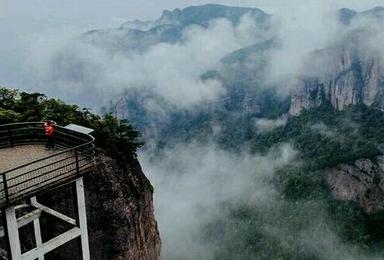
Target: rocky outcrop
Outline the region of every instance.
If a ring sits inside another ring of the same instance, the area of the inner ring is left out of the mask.
[[[135,160],[130,163],[125,163],[119,162],[107,156],[102,151],[96,156],[97,167],[93,174],[85,177],[86,194],[91,248],[93,252],[93,259],[122,259],[153,260],[160,259],[160,249],[161,243],[157,223],[154,217],[153,196],[153,189],[149,181],[142,171],[138,161]],[[100,253],[104,250],[112,247],[115,255],[107,256]]]
[[[384,71],[378,56],[357,51],[358,46],[350,46],[350,48],[338,54],[336,49],[323,51],[315,56],[326,55],[331,58],[327,61],[327,69],[321,73],[316,77],[303,77],[300,81],[298,92],[291,99],[290,115],[298,115],[302,109],[311,109],[327,102],[333,106],[336,110],[342,110],[351,105],[364,104],[368,106],[382,106],[382,102],[384,90]],[[316,56],[312,60],[317,61]]]
[[[345,9],[340,10],[341,21],[345,26],[345,30],[340,33],[340,37],[332,44],[324,49],[317,51],[310,55],[304,65],[297,89],[291,99],[291,105],[290,114],[296,116],[304,109],[308,110],[326,103],[331,104],[336,110],[342,110],[351,105],[363,104],[368,106],[383,107],[384,87],[384,70],[382,58],[382,52],[372,44],[380,40],[377,35],[382,32],[376,26],[384,21],[382,14],[384,9],[380,8],[375,8],[368,12],[356,14]],[[349,25],[354,16],[359,18],[363,17],[372,23],[372,28],[365,23]]]
[[[154,210],[152,197],[153,189],[149,181],[142,171],[138,161],[134,158],[128,162],[120,162],[106,155],[104,151],[98,150],[96,157],[97,166],[95,171],[84,177],[89,238],[91,255],[91,259],[96,260],[130,259],[137,260],[155,260],[160,259],[160,252],[161,242],[157,225],[154,215]],[[43,195],[39,199],[49,206],[72,217],[73,205],[72,196],[73,188],[69,184],[50,193]],[[77,243],[71,243],[46,256],[46,259],[74,260],[79,258],[79,249]],[[57,223],[42,220],[42,225],[46,227],[43,236],[47,236],[64,227]]]
[[[382,165],[369,159],[360,159],[351,164],[340,164],[335,167],[324,170],[323,175],[329,187],[334,198],[339,200],[356,202],[366,213],[372,213],[382,209],[384,209],[384,171]],[[382,161],[382,158],[378,158],[378,162]]]

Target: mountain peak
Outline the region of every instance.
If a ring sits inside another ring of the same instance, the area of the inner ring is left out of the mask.
[[[384,12],[384,7],[382,6],[377,6],[374,8],[370,10],[373,12]]]
[[[338,15],[339,21],[343,24],[348,25],[353,17],[355,17],[357,13],[355,10],[350,9],[346,8],[343,8],[338,11]]]
[[[376,6],[374,8],[360,12],[358,12],[354,10],[346,8],[339,9],[337,14],[339,19],[339,20],[342,24],[349,25],[352,20],[356,17],[372,17],[376,19],[383,20],[384,20],[384,7],[382,6]]]
[[[216,4],[204,4],[206,5],[191,6],[181,9],[177,8],[173,10],[163,10],[162,14],[159,19],[151,21],[142,21],[138,20],[125,22],[120,28],[122,29],[147,31],[156,27],[171,24],[182,28],[191,25],[198,25],[206,27],[213,20],[223,18],[227,19],[235,25],[239,23],[241,18],[246,14],[250,14],[257,22],[261,23],[265,22],[270,15],[267,14],[261,10],[256,8],[239,7],[235,7]]]
[[[164,10],[160,19],[155,22],[155,24],[159,24],[170,23],[179,24],[183,26],[187,26],[193,24],[204,26],[208,24],[210,20],[222,18],[226,18],[235,24],[239,23],[240,19],[243,15],[248,14],[254,16],[262,22],[268,15],[260,9],[255,8],[235,7],[216,4],[205,4],[207,5],[192,6],[181,9],[175,9],[172,11]]]
[[[366,15],[371,16],[377,19],[384,19],[384,7],[382,6],[376,6],[375,8],[362,12],[363,15]]]

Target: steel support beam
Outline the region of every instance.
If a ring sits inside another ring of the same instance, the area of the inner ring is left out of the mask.
[[[82,260],[90,260],[90,256],[88,236],[85,199],[83,179],[82,176],[76,180],[75,184],[74,201],[77,212],[77,220],[63,214],[41,204],[37,200],[35,196],[30,198],[30,205],[37,208],[28,213],[16,219],[16,209],[20,208],[20,206],[14,206],[10,207],[5,210],[5,226],[0,228],[0,235],[4,235],[6,232],[10,247],[10,260],[44,260],[44,255],[49,252],[74,239],[80,237],[82,256]],[[65,221],[74,227],[70,230],[59,235],[46,242],[43,242],[41,234],[40,217],[42,212],[46,213]],[[21,249],[21,245],[19,235],[19,228],[30,223],[33,222],[36,247],[22,254]],[[28,205],[23,205],[24,207]]]
[[[34,233],[35,237],[36,245],[37,248],[42,247],[42,242],[41,229],[40,222],[39,218],[37,218],[33,220],[34,229]],[[36,203],[37,203],[37,201],[36,196],[35,196],[31,198],[31,204]],[[44,260],[44,254],[40,254],[38,257],[38,260]],[[37,209],[41,212],[43,210],[39,209]]]
[[[20,260],[21,258],[21,250],[19,234],[16,216],[15,207],[10,207],[5,210],[6,218],[6,222],[8,235],[11,254],[11,259],[14,260]]]
[[[45,212],[66,222],[72,225],[76,225],[76,220],[65,215],[57,211],[43,205],[39,203],[35,200],[36,201],[31,201],[31,205]]]
[[[29,251],[23,254],[19,259],[24,260],[33,260],[39,258],[40,256],[45,254],[72,240],[80,235],[81,233],[80,229],[77,227],[75,227],[70,230],[56,237]]]
[[[86,209],[85,200],[84,189],[83,178],[81,177],[76,180],[76,186],[77,202],[78,212],[79,224],[81,232],[81,240],[82,254],[83,260],[90,260],[90,255],[88,237],[87,221],[86,214]]]

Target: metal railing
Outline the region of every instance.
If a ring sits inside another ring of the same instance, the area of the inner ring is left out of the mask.
[[[0,164],[0,207],[4,207],[21,200],[27,197],[32,196],[47,190],[64,184],[77,178],[90,171],[94,168],[94,157],[95,153],[94,138],[90,135],[77,132],[55,125],[55,145],[58,149],[47,156],[38,159],[7,170],[2,170]],[[19,123],[0,125],[0,148],[7,148],[25,145],[40,145],[46,143],[46,139],[43,128],[43,122],[28,122],[26,123]]]

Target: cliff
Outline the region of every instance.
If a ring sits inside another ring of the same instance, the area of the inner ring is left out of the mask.
[[[350,12],[344,9],[340,10],[341,22],[346,25],[335,41],[326,48],[316,51],[309,56],[305,62],[299,79],[299,83],[296,91],[291,99],[290,114],[296,116],[304,109],[309,109],[320,106],[321,104],[328,103],[338,110],[342,110],[351,105],[363,104],[369,106],[373,106],[382,109],[383,105],[384,81],[383,64],[382,60],[383,56],[381,50],[375,47],[375,43],[380,41],[381,33],[379,27],[383,22],[383,8],[376,8],[369,11],[360,13],[354,15]],[[355,21],[352,19],[360,19]]]
[[[87,206],[89,227],[91,251],[93,255],[92,259],[122,259],[153,260],[160,259],[160,252],[161,242],[157,225],[154,215],[153,198],[153,188],[141,169],[139,162],[135,160],[129,163],[121,163],[109,157],[103,152],[99,151],[96,159],[97,167],[95,172],[85,178]],[[105,255],[104,252],[107,252],[111,247],[114,255]]]
[[[384,209],[384,172],[381,162],[383,158],[379,157],[376,162],[369,159],[360,159],[350,164],[340,164],[335,167],[324,170],[323,175],[327,183],[334,198],[339,200],[356,202],[366,213],[373,213],[378,211]]]
[[[299,84],[297,93],[291,98],[291,105],[289,113],[292,115],[298,115],[302,109],[311,109],[327,102],[331,104],[336,110],[342,110],[351,105],[364,104],[368,106],[377,106],[382,107],[382,101],[384,90],[384,76],[381,58],[377,53],[365,51],[361,43],[355,40],[363,35],[358,35],[351,35],[345,40],[346,42],[343,47],[339,46],[335,46],[329,49],[319,51],[311,56],[312,69],[320,73],[316,76],[302,76]]]
[[[129,162],[121,162],[111,158],[103,150],[98,150],[96,157],[97,166],[95,171],[84,177],[88,226],[91,257],[94,260],[111,260],[115,259],[152,260],[160,259],[161,242],[157,225],[154,215],[153,200],[152,202],[153,189],[149,181],[142,171],[138,161],[134,159]],[[67,185],[51,193],[44,194],[39,199],[49,206],[69,215],[73,215],[72,200],[72,187]],[[46,259],[68,259],[73,260],[79,258],[78,243],[71,242],[46,256]],[[65,227],[55,222],[45,222],[42,218],[42,225],[46,227],[43,237],[47,237]]]

